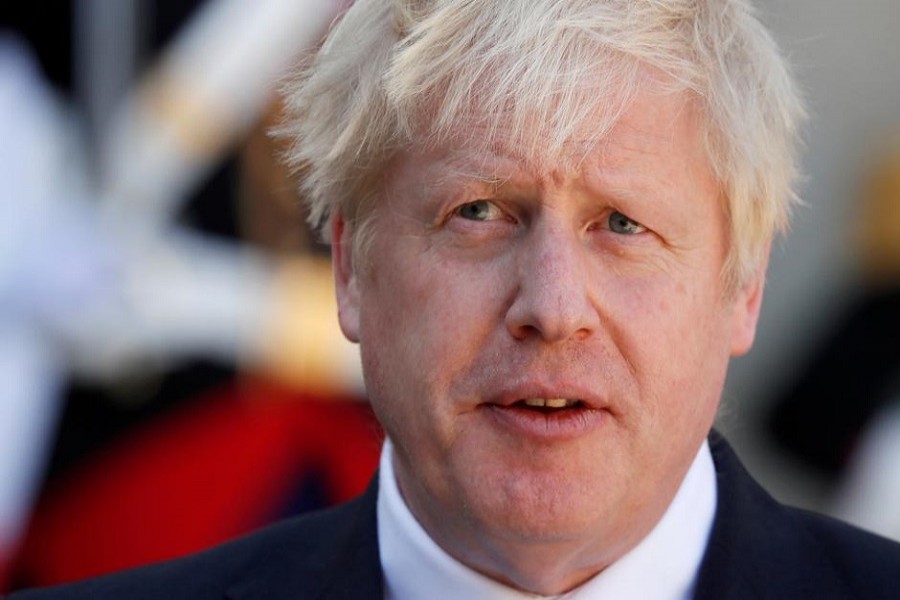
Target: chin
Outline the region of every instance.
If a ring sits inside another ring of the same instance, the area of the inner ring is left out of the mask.
[[[595,494],[586,492],[604,488],[580,482],[587,481],[558,473],[538,474],[507,469],[504,475],[483,480],[485,484],[472,490],[473,496],[467,503],[473,510],[480,527],[498,537],[516,541],[542,541],[549,542],[569,540],[583,536],[587,530],[595,530],[598,524],[607,520],[604,515],[604,499]]]

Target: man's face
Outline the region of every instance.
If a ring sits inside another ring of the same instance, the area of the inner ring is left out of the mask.
[[[664,512],[714,420],[729,357],[750,347],[761,293],[758,281],[728,295],[720,278],[727,251],[728,228],[718,188],[708,168],[693,112],[681,96],[644,96],[635,101],[610,134],[571,169],[543,168],[527,164],[511,150],[481,155],[461,146],[404,154],[393,166],[375,217],[365,271],[353,271],[347,233],[338,219],[335,250],[342,327],[349,338],[360,341],[367,386],[374,408],[395,445],[395,466],[401,490],[413,513],[437,542],[461,560],[501,572],[509,550],[543,544],[581,557],[586,568],[614,560],[647,533]]]

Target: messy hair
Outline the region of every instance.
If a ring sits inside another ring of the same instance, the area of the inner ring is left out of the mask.
[[[281,132],[291,140],[288,163],[306,172],[303,183],[312,225],[322,228],[338,210],[351,224],[361,216],[379,188],[381,176],[396,153],[414,146],[438,144],[467,130],[459,125],[479,118],[478,139],[466,143],[512,144],[530,160],[551,160],[577,132],[590,131],[598,141],[610,129],[637,93],[652,83],[661,92],[688,92],[701,118],[702,134],[710,166],[723,191],[731,241],[724,275],[737,286],[755,272],[774,234],[785,229],[795,194],[798,128],[804,117],[803,103],[784,59],[747,0],[358,0],[334,26],[322,47],[286,90],[287,121]]]

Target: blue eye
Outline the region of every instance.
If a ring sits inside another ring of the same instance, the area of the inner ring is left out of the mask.
[[[646,228],[637,222],[620,212],[616,211],[610,214],[608,221],[609,229],[615,233],[626,235],[632,235],[644,232]]]
[[[456,211],[459,216],[465,219],[477,221],[486,221],[499,218],[501,217],[501,211],[495,205],[488,201],[484,200],[477,200],[477,201],[466,203],[459,207]]]

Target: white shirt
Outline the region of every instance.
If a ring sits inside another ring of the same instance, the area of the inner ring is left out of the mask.
[[[520,600],[546,598],[586,600],[690,600],[713,522],[716,505],[716,475],[708,444],[704,442],[670,505],[659,522],[636,547],[600,573],[580,586],[560,596],[546,597],[516,590],[484,576],[451,557],[431,539],[409,510],[399,491],[394,475],[392,445],[388,439],[384,445],[380,465],[377,510],[379,548],[384,576],[386,600],[435,600],[448,599]]]

